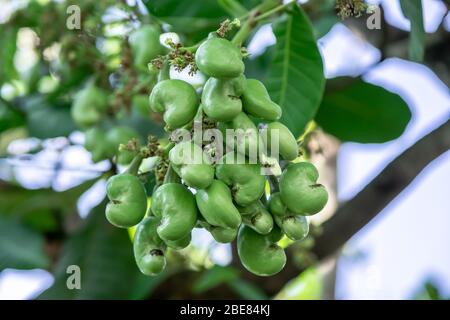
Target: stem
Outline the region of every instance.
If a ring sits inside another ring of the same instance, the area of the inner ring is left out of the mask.
[[[278,180],[275,176],[271,175],[269,177],[268,175],[269,185],[270,183],[271,194],[272,194],[279,191],[279,185]]]
[[[262,20],[258,17],[262,16],[267,17],[276,12],[285,8],[286,4],[275,6],[281,1],[275,0],[267,0],[261,4],[251,11],[246,22],[242,25],[240,30],[236,34],[232,40],[235,45],[241,45],[247,38],[256,25],[259,20]],[[287,4],[290,5],[296,1],[293,1]]]
[[[165,80],[171,79],[170,78],[170,64],[166,61],[159,72],[158,77],[158,82]]]
[[[295,3],[296,2],[295,0],[278,6],[254,18],[254,21],[257,22],[262,20],[288,7]]]
[[[170,163],[168,169],[164,178],[163,184],[170,183],[180,183],[180,178],[173,169],[172,165]]]
[[[138,170],[141,164],[144,157],[142,154],[142,153],[139,152],[133,159],[129,166],[126,170],[125,173],[136,175],[138,174]]]

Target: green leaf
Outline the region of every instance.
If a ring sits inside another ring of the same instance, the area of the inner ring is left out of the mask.
[[[70,109],[63,106],[52,106],[43,105],[39,106],[36,106],[27,113],[27,125],[30,136],[36,137],[42,139],[57,137],[62,136],[67,136],[76,129],[76,127],[70,114]]]
[[[400,0],[400,4],[405,17],[409,19],[411,24],[411,31],[409,43],[409,53],[410,59],[418,62],[422,61],[424,56],[425,36],[424,23],[423,18],[422,1],[420,0]]]
[[[264,291],[255,285],[242,279],[237,280],[229,283],[230,288],[240,296],[241,298],[249,300],[264,300],[268,299],[267,295],[264,292]]]
[[[15,220],[8,219],[4,216],[0,216],[0,272],[6,268],[23,269],[46,268],[49,264],[49,260],[44,251],[44,239],[42,235],[28,227]]]
[[[225,19],[228,13],[218,4],[217,0],[204,0],[200,1],[182,0],[160,0],[156,1],[152,0],[144,0],[144,3],[150,14],[171,25],[175,32],[180,32],[188,35],[194,41],[198,41],[205,37],[210,31],[213,31],[219,27],[221,21]]]
[[[18,127],[22,126],[25,122],[25,119],[23,113],[13,108],[12,106],[0,101],[0,133],[1,133],[9,129]]]
[[[0,28],[0,59],[1,63],[0,74],[0,85],[5,82],[17,77],[17,73],[14,64],[14,58],[16,50],[16,46],[17,34],[18,28],[14,27],[2,25]]]
[[[317,269],[313,268],[309,268],[304,271],[296,278],[287,283],[283,289],[275,296],[275,299],[282,300],[315,300],[321,298],[322,288],[322,277],[320,273]]]
[[[299,136],[303,131],[307,123],[314,118],[322,98],[325,82],[322,59],[317,46],[313,29],[310,21],[301,8],[295,7],[292,13],[284,20],[278,23],[273,27],[277,42],[275,48],[275,55],[270,67],[269,77],[266,83],[269,93],[274,101],[282,107],[283,113],[281,120],[292,131],[295,136]]]
[[[215,266],[210,269],[204,272],[194,284],[192,289],[194,293],[202,293],[211,289],[221,284],[234,281],[239,277],[239,273],[232,267],[227,267]]]
[[[411,113],[407,105],[401,97],[381,87],[357,79],[339,78],[331,81],[328,87],[321,106],[317,115],[316,120],[323,129],[343,141],[351,141],[363,143],[379,143],[388,141],[399,137],[405,129],[411,117]],[[335,83],[347,83],[343,88],[336,90],[328,89]]]
[[[134,260],[132,245],[126,230],[114,227],[107,222],[104,215],[105,201],[91,212],[81,230],[70,237],[63,247],[62,255],[55,269],[55,283],[38,297],[38,299],[125,299],[131,296],[137,281],[142,279]],[[71,265],[77,265],[80,269],[81,289],[71,290],[67,288],[67,280],[69,276],[66,268]]]
[[[76,208],[76,204],[79,197],[94,184],[97,179],[93,179],[85,182],[75,187],[62,192],[56,192],[51,188],[46,189],[30,190],[22,187],[5,184],[1,184],[0,198],[1,208],[0,215],[8,216],[14,218],[18,218],[27,220],[30,215],[45,213],[50,211],[66,213],[67,212],[73,212]],[[31,218],[31,220],[36,220],[36,218]]]

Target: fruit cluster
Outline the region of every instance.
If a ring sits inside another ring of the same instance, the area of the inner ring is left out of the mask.
[[[228,139],[224,144],[227,151],[217,159],[217,150],[212,150],[211,145],[193,138],[170,142],[159,155],[165,178],[157,186],[152,196],[150,209],[147,211],[147,195],[144,185],[136,174],[140,162],[144,156],[139,153],[134,159],[128,171],[111,177],[107,184],[107,195],[110,201],[106,209],[106,217],[115,226],[126,228],[137,225],[134,241],[134,253],[138,267],[146,275],[156,275],[166,267],[165,253],[168,248],[179,250],[189,245],[193,228],[205,228],[218,242],[229,243],[236,239],[239,257],[244,267],[254,274],[265,276],[276,274],[284,267],[286,260],[285,252],[277,243],[284,235],[295,241],[304,239],[308,232],[308,222],[305,216],[317,213],[325,206],[328,196],[324,186],[317,183],[318,170],[308,162],[291,163],[299,154],[297,141],[287,127],[277,121],[282,115],[281,107],[272,101],[263,83],[255,79],[247,79],[244,75],[243,53],[240,48],[230,41],[214,33],[195,50],[195,65],[208,79],[199,94],[189,82],[176,79],[161,78],[151,91],[149,105],[151,110],[162,114],[167,130],[173,133],[181,129],[191,130],[197,122],[224,133],[231,129],[244,131],[244,138],[234,140],[230,150]],[[284,170],[277,175],[270,176],[262,174],[264,168],[273,166],[274,161],[266,153],[278,149],[276,164],[280,161]],[[103,135],[93,132],[94,140],[109,141],[110,133]],[[259,161],[253,162],[248,160],[251,150],[257,150]],[[269,179],[271,192],[268,200],[266,188]],[[90,108],[101,109],[101,100]],[[149,59],[141,52],[138,60]],[[244,158],[243,162],[236,162],[238,154]],[[278,140],[274,141],[272,134],[277,131]],[[105,154],[109,147],[105,141]]]

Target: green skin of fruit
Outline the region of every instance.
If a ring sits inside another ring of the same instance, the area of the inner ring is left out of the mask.
[[[203,110],[207,116],[214,120],[227,122],[232,120],[242,111],[242,102],[239,97],[241,96],[245,85],[245,77],[242,75],[239,77],[227,80],[212,78],[208,79],[204,86],[202,96],[202,104]]]
[[[260,234],[265,235],[269,234],[272,230],[274,223],[272,216],[259,201],[257,201],[245,207],[237,207],[242,216],[243,223],[247,225]]]
[[[155,26],[146,25],[133,32],[130,36],[129,40],[131,48],[133,54],[134,64],[137,68],[143,71],[147,71],[147,65],[156,57],[164,52],[164,49],[161,45],[159,40],[160,36],[160,31]]]
[[[123,126],[114,127],[106,133],[106,138],[107,142],[111,149],[113,155],[117,153],[116,163],[123,165],[129,164],[136,154],[127,150],[118,150],[120,144],[125,144],[131,140],[139,138],[139,134],[133,129],[129,127]]]
[[[176,250],[180,250],[185,248],[190,244],[191,240],[191,234],[189,234],[183,238],[179,240],[173,241],[166,240],[165,242],[167,246],[171,248]]]
[[[75,98],[71,110],[71,115],[75,123],[76,123],[82,127],[89,127],[99,122],[107,108],[107,96],[102,90],[98,88],[93,85],[89,85],[89,86],[80,91]]]
[[[157,228],[160,223],[160,219],[153,216],[150,216],[145,218],[138,226],[135,233],[133,244],[134,255],[138,267],[143,274],[148,275],[156,275],[163,271],[166,265],[166,260],[164,254],[166,247],[163,241],[157,234]]]
[[[261,81],[254,79],[247,79],[245,88],[244,92],[242,96],[243,108],[245,112],[255,117],[268,121],[274,121],[279,119],[282,114],[282,110],[280,106],[272,101],[264,85]]]
[[[283,217],[286,213],[287,212],[287,208],[285,204],[282,201],[280,192],[274,192],[276,193],[272,193],[268,202],[268,208],[271,213],[275,216]]]
[[[192,193],[187,188],[181,184],[175,183],[166,183],[158,188],[152,196],[151,211],[157,217],[161,218],[161,223],[157,230],[159,236],[165,241],[178,241],[188,236],[196,224],[197,220],[197,209],[194,197]]]
[[[309,225],[307,220],[304,216],[289,214],[289,213],[282,217],[278,216],[273,216],[276,223],[283,231],[286,236],[292,240],[297,241],[303,240],[308,235],[309,229]]]
[[[238,232],[238,229],[226,228],[215,226],[213,226],[209,224],[205,221],[199,220],[199,226],[208,230],[216,241],[220,243],[229,243],[235,240],[236,237]]]
[[[273,243],[276,243],[281,240],[284,234],[281,228],[279,228],[277,224],[274,224],[274,225],[271,232],[267,235],[266,236],[269,241]]]
[[[179,128],[191,122],[196,115],[199,104],[199,99],[195,90],[189,83],[181,80],[163,80],[154,87],[150,95],[149,100],[150,108],[155,112],[162,112],[164,120],[168,127],[172,129]]]
[[[259,234],[251,228],[245,225],[240,228],[238,236],[237,243],[238,254],[243,265],[247,270],[259,276],[270,276],[279,272],[284,268],[286,261],[286,255],[283,249],[275,243],[271,241],[271,237]]]
[[[244,112],[240,112],[234,119],[228,122],[221,122],[218,126],[219,130],[221,130],[223,137],[226,137],[226,129],[238,130],[242,131],[242,137],[240,132],[233,131],[234,136],[234,146],[230,146],[237,152],[247,155],[251,154],[257,154],[258,150],[258,144],[259,136],[257,128],[253,122]]]
[[[237,77],[243,73],[245,68],[244,64],[242,60],[242,55],[239,48],[226,39],[214,37],[202,43],[196,52],[195,58],[196,64],[200,71],[209,77],[220,78],[233,78]]]
[[[231,192],[227,185],[221,181],[215,179],[212,184],[207,189],[198,190],[195,196],[196,198],[198,209],[200,210],[202,217],[211,225],[226,228],[237,229],[241,223],[241,215],[233,203]]]
[[[145,189],[139,178],[131,174],[125,173],[124,174],[116,175],[108,179],[106,189],[107,195],[110,201],[107,205],[106,210],[106,217],[109,222],[117,227],[126,228],[132,227],[140,222],[145,215],[147,207],[147,197]]]
[[[267,147],[267,151],[271,152],[272,146],[272,135],[274,135],[276,131],[274,130],[278,130],[278,152],[282,159],[286,160],[291,161],[297,158],[299,153],[297,141],[293,135],[290,131],[286,126],[279,122],[272,122],[267,125],[266,129],[267,135],[262,134],[262,139]]]
[[[213,182],[215,169],[208,161],[207,157],[204,153],[202,149],[191,141],[186,141],[178,144],[169,151],[169,159],[171,162],[172,166],[176,172],[184,181],[190,187],[197,189],[205,189]]]
[[[311,163],[305,162],[301,162],[299,163],[291,163],[284,171],[280,179],[280,192],[283,203],[285,203],[289,211],[295,214],[306,215],[312,215],[321,211],[326,204],[328,199],[328,194],[324,186],[316,183],[319,175],[317,169]]]
[[[261,168],[259,164],[227,164],[227,158],[234,157],[234,153],[227,153],[222,159],[221,163],[216,166],[216,177],[232,188],[233,197],[236,203],[241,206],[246,206],[260,199],[265,189],[265,176],[261,174]]]

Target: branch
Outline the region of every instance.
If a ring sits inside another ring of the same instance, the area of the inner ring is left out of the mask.
[[[371,182],[357,195],[351,200],[345,203],[340,207],[332,218],[323,224],[323,234],[316,239],[315,246],[312,250],[320,260],[334,253],[342,246],[356,233],[360,230],[382,211],[398,194],[402,192],[425,167],[432,161],[440,155],[450,149],[450,121],[447,122],[426,136],[422,138],[393,161]]]

